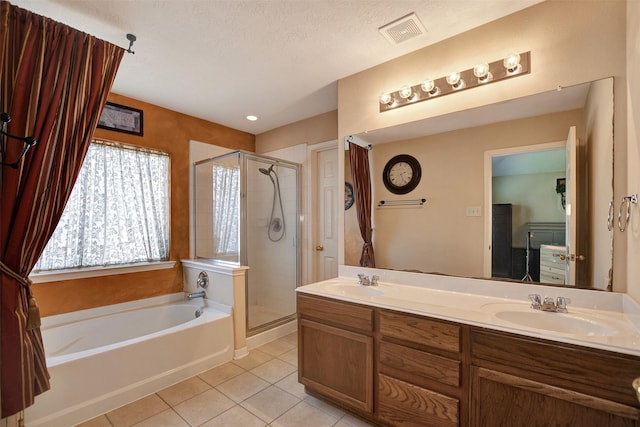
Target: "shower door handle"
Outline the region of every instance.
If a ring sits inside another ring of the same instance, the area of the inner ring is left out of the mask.
[[[321,245],[318,245],[315,247],[316,251],[323,251],[324,249],[325,248]]]

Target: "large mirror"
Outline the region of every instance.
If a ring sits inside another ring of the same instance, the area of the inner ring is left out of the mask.
[[[609,205],[613,197],[613,77],[527,97],[348,137],[351,141],[369,147],[373,207],[372,211],[373,243],[377,268],[391,269],[481,278],[488,277],[517,282],[526,281],[605,290],[611,290],[613,233],[608,227]],[[397,155],[410,155],[420,166],[420,180],[413,190],[403,195],[383,180]],[[355,205],[345,212],[345,265],[358,265],[362,247]],[[347,183],[353,183],[347,151],[345,176]]]

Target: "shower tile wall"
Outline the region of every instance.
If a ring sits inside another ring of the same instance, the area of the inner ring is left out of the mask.
[[[199,257],[208,258],[214,258],[214,254],[213,223],[212,219],[213,215],[213,182],[211,178],[211,168],[196,167],[195,170],[197,186],[195,186],[195,217],[197,234],[195,232],[196,248],[196,252]]]

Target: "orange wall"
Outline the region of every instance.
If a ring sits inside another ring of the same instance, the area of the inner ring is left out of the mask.
[[[230,148],[255,151],[255,136],[250,134],[123,96],[112,94],[108,97],[109,101],[143,110],[143,137],[98,128],[95,133],[96,138],[162,150],[169,153],[171,166],[171,201],[170,260],[178,261],[189,256],[189,139]],[[183,291],[181,263],[177,262],[173,269],[152,271],[64,281],[34,284],[33,291],[40,307],[41,315],[45,316],[129,301]]]

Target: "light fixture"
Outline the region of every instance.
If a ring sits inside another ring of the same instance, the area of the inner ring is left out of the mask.
[[[460,89],[465,86],[465,82],[464,81],[461,77],[461,73],[457,72],[452,72],[446,76],[446,81],[452,88],[456,90]]]
[[[421,85],[421,89],[430,96],[434,96],[438,94],[439,90],[434,81],[430,79],[426,79]]]
[[[410,101],[415,100],[413,88],[409,86],[403,86],[399,91],[399,95],[402,99],[406,99]]]
[[[520,63],[520,54],[509,54],[503,61],[503,65],[505,69],[506,69],[508,73],[516,73],[522,71],[522,66]]]
[[[393,105],[395,101],[393,97],[390,93],[385,93],[379,97],[379,102],[384,105],[391,106]]]
[[[530,73],[531,57],[531,51],[518,54],[510,54],[496,61],[490,62],[482,62],[471,68],[457,72],[435,79],[426,79],[419,84],[402,86],[399,90],[385,93],[379,97],[379,111],[382,112],[431,99],[439,98],[442,96],[479,86],[490,84],[507,79]]]
[[[474,75],[478,80],[479,83],[485,83],[489,82],[492,78],[492,74],[490,73],[490,69],[488,64],[486,63],[481,63],[483,64],[479,64],[474,67]]]
[[[247,115],[246,118],[247,120],[252,121],[256,121],[258,120],[258,116],[252,115]]]

